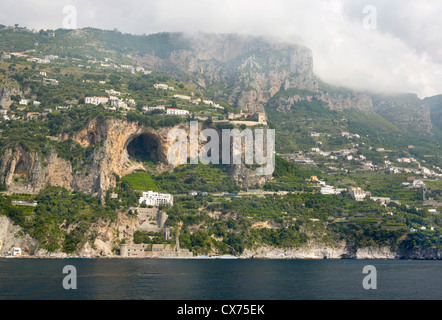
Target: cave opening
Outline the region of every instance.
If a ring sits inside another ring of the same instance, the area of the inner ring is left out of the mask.
[[[130,158],[136,161],[141,162],[155,162],[155,163],[159,161],[159,144],[158,140],[155,136],[148,134],[141,134],[130,141],[127,147],[127,151]]]
[[[18,175],[22,175],[22,176],[26,175],[26,164],[23,158],[24,157],[20,157],[20,158],[16,165],[14,170],[14,174]]]

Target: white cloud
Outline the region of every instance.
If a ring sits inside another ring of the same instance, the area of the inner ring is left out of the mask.
[[[71,0],[52,1],[18,0],[13,1],[0,0],[0,23],[11,25],[17,23],[33,28],[57,28],[62,26],[63,17],[62,12],[63,6],[70,4],[77,6],[78,27],[91,26],[104,29],[118,29],[122,31],[141,34],[166,31],[239,33],[271,36],[294,42],[300,42],[312,49],[314,55],[315,71],[317,75],[328,82],[365,89],[410,92],[416,92],[422,97],[441,93],[442,73],[442,22],[438,15],[442,10],[442,3],[438,0],[369,0],[271,0],[146,0],[107,1],[101,0]],[[367,4],[377,8],[377,30],[367,30],[363,28],[363,9]]]

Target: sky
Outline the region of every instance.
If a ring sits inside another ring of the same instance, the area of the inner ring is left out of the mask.
[[[108,30],[117,29],[122,32],[137,34],[148,34],[165,31],[174,32],[197,32],[234,33],[266,36],[287,42],[305,45],[313,51],[315,74],[324,81],[336,85],[371,91],[416,93],[421,98],[442,93],[442,9],[442,1],[438,0],[246,0],[66,0],[0,0],[0,24],[9,25],[19,24],[30,29],[44,29],[93,27]]]

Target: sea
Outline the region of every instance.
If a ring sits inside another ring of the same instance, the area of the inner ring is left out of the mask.
[[[370,260],[289,260],[191,259],[44,259],[0,258],[0,300],[193,300],[438,300],[442,299],[442,261]]]

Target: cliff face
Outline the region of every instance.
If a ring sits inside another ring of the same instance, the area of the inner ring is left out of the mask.
[[[19,226],[14,225],[11,219],[5,216],[0,216],[0,255],[4,256],[3,255],[7,252],[13,247],[17,247],[21,248],[24,254],[34,254],[38,247],[38,240],[32,239],[29,235],[25,234]]]
[[[222,86],[222,90],[213,90],[213,99],[226,102],[249,112],[264,111],[262,104],[266,102],[281,89],[295,88],[317,91],[317,85],[313,71],[313,61],[311,51],[305,48],[283,44],[274,44],[261,38],[235,35],[222,35],[201,34],[187,38],[191,48],[172,51],[169,57],[162,59],[153,55],[148,55],[138,58],[139,63],[149,67],[175,74],[183,80],[198,88],[209,89]]]
[[[56,152],[50,150],[46,157],[33,152],[28,152],[19,147],[7,150],[0,156],[0,182],[5,185],[10,193],[36,193],[48,186],[60,186],[70,190],[80,190],[98,196],[103,196],[108,188],[115,185],[115,175],[123,176],[143,167],[140,163],[130,159],[127,148],[130,142],[136,138],[143,135],[154,141],[158,147],[156,151],[158,158],[160,170],[166,170],[171,168],[166,157],[169,146],[167,135],[171,128],[164,128],[156,130],[133,123],[116,120],[98,121],[94,120],[85,128],[71,138],[85,147],[96,145],[95,150],[89,159],[89,163],[85,165],[87,171],[74,171],[70,162],[59,157]],[[59,137],[61,141],[69,137]]]
[[[312,242],[305,246],[297,248],[285,248],[261,247],[254,250],[245,250],[241,257],[242,258],[274,259],[393,259],[397,258],[396,253],[387,247],[373,247],[361,248],[357,250],[349,250],[345,242],[337,243],[334,245],[326,245],[322,243],[316,243]]]
[[[376,112],[401,128],[428,135],[431,134],[432,126],[430,108],[426,100],[421,100],[414,94],[405,94],[401,95],[390,96],[382,95],[373,95],[373,105]]]
[[[51,151],[48,156],[44,158],[36,153],[28,152],[19,147],[14,150],[8,149],[0,158],[0,182],[8,187],[9,193],[35,193],[48,186],[60,186],[72,190],[71,184],[73,180],[72,167],[70,163],[65,160],[58,157],[55,152]]]
[[[128,226],[133,229],[136,229],[139,224],[139,220],[136,218],[127,216],[126,214],[120,213],[117,220],[114,222],[108,222],[101,220],[93,224],[85,237],[88,237],[93,234],[95,236],[94,240],[85,242],[83,246],[73,254],[68,254],[60,251],[54,252],[50,252],[40,249],[34,252],[34,256],[40,257],[59,258],[76,258],[74,257],[85,258],[110,257],[117,255],[115,250],[119,237],[118,231],[120,227],[125,228]],[[76,228],[76,225],[71,225],[70,229]]]
[[[9,109],[9,108],[12,103],[11,97],[14,95],[21,95],[22,93],[18,84],[16,83],[0,83],[0,106],[1,106],[5,109]]]
[[[442,252],[440,249],[428,248],[429,249],[416,248],[409,252],[403,252],[394,248],[386,247],[382,246],[378,247],[368,247],[352,249],[344,242],[333,245],[326,245],[322,243],[310,243],[299,248],[286,248],[264,247],[260,247],[253,250],[246,249],[241,256],[241,258],[250,259],[250,258],[263,259],[362,259],[384,259],[391,260],[396,259],[419,260],[442,260]]]
[[[49,186],[58,186],[63,187],[70,191],[77,190],[92,194],[104,200],[105,192],[116,184],[116,175],[121,177],[140,169],[145,170],[141,162],[130,156],[131,152],[148,152],[157,164],[157,169],[161,172],[172,170],[175,166],[169,163],[167,155],[173,142],[168,140],[168,135],[171,130],[180,128],[189,133],[189,123],[184,123],[172,128],[164,128],[154,129],[150,127],[141,126],[137,123],[118,120],[93,120],[83,129],[71,137],[64,136],[57,137],[61,142],[70,138],[85,148],[94,145],[94,150],[81,170],[76,170],[69,161],[59,157],[55,151],[48,149],[47,156],[33,152],[28,152],[19,146],[8,149],[0,157],[0,182],[7,187],[9,193],[36,193]],[[257,176],[255,169],[251,170],[244,165],[232,166],[231,175],[246,187],[258,184],[264,184],[270,176]],[[202,141],[198,148],[202,147]]]
[[[346,93],[348,94],[338,93],[329,93],[322,91],[319,100],[324,101],[330,110],[336,110],[340,111],[349,109],[356,110],[364,112],[374,112],[372,99],[369,94],[362,92]]]

